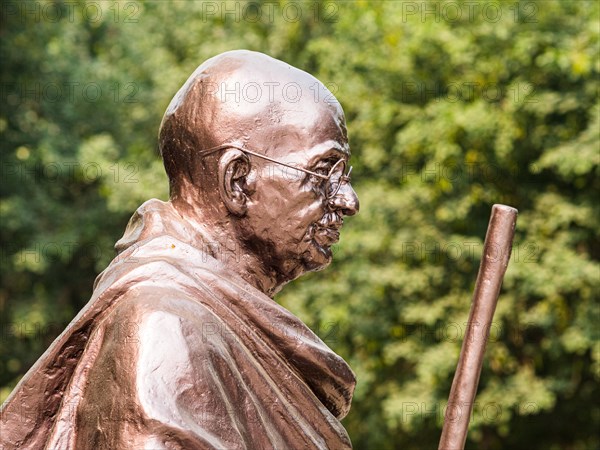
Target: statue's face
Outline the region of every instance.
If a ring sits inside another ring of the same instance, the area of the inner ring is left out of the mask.
[[[332,244],[337,242],[344,215],[354,215],[358,210],[358,198],[349,183],[342,184],[335,197],[327,196],[327,181],[318,176],[286,167],[288,165],[326,176],[335,164],[341,160],[347,163],[350,156],[342,107],[323,84],[307,73],[262,54],[245,51],[226,52],[207,61],[196,70],[172,101],[165,115],[166,131],[175,126],[174,138],[167,133],[164,138],[165,147],[168,151],[175,141],[187,141],[185,130],[191,129],[189,122],[197,129],[198,154],[231,144],[233,153],[221,154],[218,164],[218,190],[228,214],[220,219],[223,229],[234,228],[235,238],[242,242],[240,258],[257,262],[258,268],[278,283],[275,289],[306,272],[323,268],[332,261]],[[216,169],[197,174],[202,194],[216,193]],[[186,151],[167,155],[165,165],[185,166]],[[243,158],[243,175],[235,168],[239,165],[227,165],[228,157],[238,158],[245,149],[248,160]],[[180,173],[188,173],[187,168],[179,168]],[[188,197],[183,187],[181,197]]]
[[[330,263],[332,258],[332,245],[338,241],[344,215],[355,215],[359,207],[357,195],[349,183],[343,183],[334,198],[326,199],[327,181],[294,169],[249,155],[252,167],[249,179],[256,188],[250,199],[248,213],[243,225],[251,232],[250,240],[254,240],[255,252],[260,253],[267,267],[285,274],[287,278],[293,279],[308,271],[322,269]],[[347,163],[351,153],[343,129],[343,117],[338,117],[329,110],[314,112],[322,117],[315,117],[314,126],[302,127],[287,127],[269,135],[268,142],[263,140],[262,145],[269,149],[268,153],[253,145],[253,150],[289,165],[325,175],[329,173],[334,164],[341,159]]]

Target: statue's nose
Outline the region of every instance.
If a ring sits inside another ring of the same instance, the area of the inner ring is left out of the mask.
[[[359,200],[357,194],[349,183],[344,183],[334,197],[329,200],[330,207],[335,210],[341,210],[342,214],[348,216],[355,215],[359,210]]]

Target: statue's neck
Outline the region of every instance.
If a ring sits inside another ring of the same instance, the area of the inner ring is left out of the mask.
[[[220,214],[219,212],[203,208],[193,207],[188,204],[177,202],[171,203],[184,221],[191,227],[193,235],[189,237],[194,246],[223,263],[226,267],[256,288],[270,297],[277,293],[288,280],[282,280],[278,278],[279,272],[275,270],[269,270],[267,265],[253,252],[245,245],[239,236],[234,223],[226,213]]]

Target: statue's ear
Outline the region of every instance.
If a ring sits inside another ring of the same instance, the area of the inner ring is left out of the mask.
[[[233,214],[239,216],[246,215],[247,209],[248,191],[246,182],[246,178],[250,170],[250,164],[247,155],[241,151],[236,149],[229,149],[222,154],[218,164],[218,182],[220,195],[222,200],[229,211]]]

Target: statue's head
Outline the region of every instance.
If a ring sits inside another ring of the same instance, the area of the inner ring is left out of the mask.
[[[358,199],[347,178],[350,154],[343,111],[339,103],[323,84],[307,73],[261,53],[246,51],[232,51],[214,57],[199,66],[172,100],[164,116],[159,133],[159,145],[169,179],[171,200],[183,214],[198,212],[234,235],[227,237],[243,244],[245,251],[252,252],[268,269],[280,272],[289,281],[307,271],[322,269],[332,260],[331,247],[338,239],[344,215],[354,215],[359,209]]]

